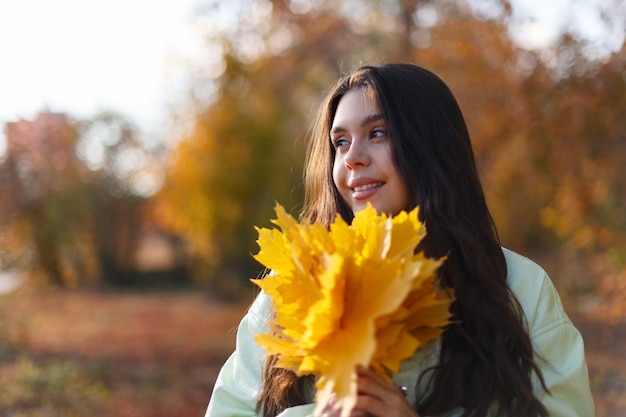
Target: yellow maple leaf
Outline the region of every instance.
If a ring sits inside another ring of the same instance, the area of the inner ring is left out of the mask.
[[[339,215],[328,229],[320,223],[300,224],[277,203],[276,209],[277,219],[272,221],[280,230],[258,229],[260,251],[254,258],[274,272],[270,276],[252,281],[272,297],[275,318],[270,324],[271,333],[256,335],[256,340],[267,352],[279,356],[276,365],[293,371],[299,376],[313,374],[316,378],[316,401],[322,406],[332,392],[337,396],[337,407],[342,407],[344,416],[348,414],[357,398],[356,371],[358,365],[368,366],[387,380],[400,369],[400,363],[411,356],[428,341],[439,336],[450,317],[451,295],[437,290],[434,283],[437,269],[445,259],[429,259],[421,253],[415,253],[415,249],[427,231],[418,218],[418,208],[392,217],[378,214],[370,204],[356,214],[350,226]]]

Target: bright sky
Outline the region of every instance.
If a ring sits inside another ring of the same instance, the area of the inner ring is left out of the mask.
[[[146,132],[159,130],[169,114],[169,110],[182,95],[189,58],[207,52],[201,48],[201,38],[193,35],[191,21],[193,9],[201,0],[0,0],[0,124],[21,118],[31,118],[43,109],[64,112],[79,118],[88,118],[105,109],[113,109],[127,116]],[[515,9],[535,18],[535,22],[524,27],[525,41],[530,45],[540,45],[555,34],[555,29],[570,22],[586,31],[597,31],[593,22],[581,17],[588,14],[586,8],[600,0],[517,0]],[[0,129],[0,156],[3,148],[3,129]]]
[[[624,7],[619,11],[614,7],[610,7],[611,0],[541,0],[512,0],[514,11],[530,19],[521,28],[520,34],[523,38],[515,38],[525,47],[543,47],[556,38],[561,30],[568,29],[581,36],[589,42],[589,56],[602,57],[620,48],[624,39],[624,32],[626,28],[626,16],[624,16]],[[607,10],[610,17],[621,24],[612,28],[607,27],[601,20],[598,10],[603,7]],[[620,11],[621,15],[615,14]]]
[[[180,78],[184,76],[184,61],[199,45],[199,40],[192,36],[190,21],[194,0],[1,0],[0,5],[0,124],[21,118],[31,118],[43,109],[64,112],[79,118],[94,116],[99,110],[112,109],[126,115],[143,130],[149,131],[158,127],[167,114],[167,109],[181,85]]]

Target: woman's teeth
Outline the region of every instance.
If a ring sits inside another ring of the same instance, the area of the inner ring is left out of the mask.
[[[354,190],[356,192],[367,190],[367,189],[379,187],[383,185],[385,183],[381,182],[377,182],[379,183],[373,183],[361,186],[355,187]]]

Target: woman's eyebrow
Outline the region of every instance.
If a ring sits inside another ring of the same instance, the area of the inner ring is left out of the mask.
[[[370,115],[363,119],[361,123],[361,127],[364,127],[369,124],[376,121],[382,120],[383,118],[382,114],[378,113]],[[340,126],[336,126],[331,129],[330,134],[334,134],[346,131],[346,128],[344,128]]]
[[[367,117],[362,121],[361,126],[364,127],[370,123],[377,121],[384,119],[383,118],[382,114],[378,113],[379,114],[374,114]]]

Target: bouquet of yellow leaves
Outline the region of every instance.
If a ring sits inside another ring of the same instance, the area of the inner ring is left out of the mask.
[[[387,380],[399,370],[401,361],[410,357],[428,341],[439,336],[449,321],[450,296],[444,291],[437,291],[435,284],[435,272],[444,259],[429,259],[414,250],[426,233],[425,228],[418,218],[418,209],[391,217],[379,215],[370,204],[358,212],[349,226],[339,215],[329,229],[321,224],[300,224],[280,206],[276,206],[277,219],[271,221],[282,229],[258,229],[260,251],[254,258],[273,271],[271,275],[252,281],[272,297],[275,319],[270,324],[270,333],[256,335],[256,340],[268,353],[278,355],[276,366],[292,370],[299,376],[313,374],[316,379],[317,414],[333,391],[337,399],[336,404],[348,413],[357,399],[356,374],[357,365],[369,367]]]

